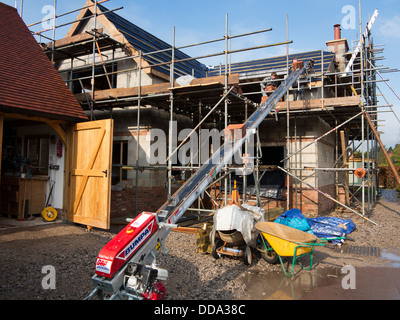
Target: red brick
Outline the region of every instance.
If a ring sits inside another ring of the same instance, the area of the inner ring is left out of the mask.
[[[111,217],[134,216],[136,207],[136,188],[132,187],[121,191],[112,191],[111,196]],[[168,190],[163,187],[155,187],[151,188],[144,187],[140,187],[138,193],[137,201],[138,213],[145,211],[150,212],[155,212],[166,202],[168,194]]]

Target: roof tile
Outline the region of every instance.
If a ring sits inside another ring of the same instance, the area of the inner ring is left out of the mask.
[[[11,112],[48,117],[48,118],[72,121],[88,120],[83,110],[39,45],[19,15],[16,9],[10,6],[0,3],[0,56],[0,110]]]

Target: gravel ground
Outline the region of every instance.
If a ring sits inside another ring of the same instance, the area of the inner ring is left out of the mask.
[[[217,260],[210,255],[197,253],[196,235],[172,232],[165,242],[170,254],[159,254],[157,263],[168,270],[169,278],[164,283],[167,288],[167,300],[229,300],[303,298],[319,287],[331,285],[341,279],[340,269],[344,266],[351,265],[362,270],[373,267],[375,271],[393,276],[397,279],[395,285],[399,295],[400,235],[400,202],[386,202],[381,200],[369,218],[378,224],[378,227],[354,214],[341,214],[342,218],[351,218],[358,228],[350,235],[356,242],[346,242],[344,246],[370,246],[380,248],[381,256],[374,257],[357,254],[337,252],[327,248],[318,247],[314,255],[314,268],[309,272],[296,269],[296,275],[290,280],[283,276],[281,264],[271,265],[257,257],[251,266],[245,266],[242,260],[224,256]],[[122,227],[115,227],[109,231],[92,230],[88,232],[83,226],[59,223],[45,226],[5,230],[0,232],[0,300],[80,300],[87,296],[93,289],[91,278],[93,274],[97,255],[102,248]],[[56,289],[44,290],[41,283],[47,274],[42,267],[53,266],[56,274]],[[397,299],[396,294],[390,297]]]

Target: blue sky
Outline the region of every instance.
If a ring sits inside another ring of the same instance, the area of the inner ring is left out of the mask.
[[[116,12],[144,29],[169,43],[172,43],[172,28],[176,27],[176,45],[180,46],[223,37],[225,33],[225,18],[228,13],[229,32],[233,35],[269,28],[274,29],[270,32],[232,40],[232,50],[286,41],[286,15],[289,20],[289,39],[294,42],[289,47],[291,53],[325,49],[325,42],[333,39],[333,25],[353,22],[347,18],[355,18],[355,29],[351,24],[346,28],[342,28],[342,37],[347,39],[351,47],[352,41],[357,39],[359,31],[359,0],[324,1],[318,0],[290,1],[233,0],[173,1],[158,0],[144,1],[111,0],[103,4],[110,9],[125,7]],[[379,8],[379,15],[373,28],[374,44],[385,44],[385,60],[380,63],[385,67],[400,69],[398,54],[400,50],[400,4],[398,0],[362,0],[362,30],[375,10]],[[380,119],[386,122],[381,122],[382,140],[386,146],[393,146],[400,141],[400,124],[392,113],[382,113]],[[54,5],[54,0],[24,0],[23,18],[27,25],[42,20],[47,13],[42,11],[46,5]],[[231,55],[232,62],[236,62],[286,54],[286,46],[276,47]],[[225,47],[224,41],[215,44],[193,48],[184,52],[194,56],[224,51]],[[84,6],[85,0],[57,0],[57,14],[61,14]],[[400,102],[384,82],[378,84],[400,119]],[[395,92],[400,96],[400,73],[383,74]],[[223,56],[201,61],[209,66],[225,62]],[[57,20],[57,24],[73,21],[78,12]],[[63,37],[68,28],[57,31],[56,39]],[[14,6],[16,0],[3,0],[4,3]],[[348,9],[354,8],[355,17]],[[35,30],[43,30],[39,24]],[[21,5],[21,0],[18,0],[18,9]],[[380,104],[386,104],[382,98]]]

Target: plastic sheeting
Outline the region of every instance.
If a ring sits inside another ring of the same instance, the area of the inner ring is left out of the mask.
[[[229,231],[236,230],[241,233],[246,244],[250,246],[255,247],[258,234],[255,228],[256,223],[264,221],[264,211],[262,208],[250,206],[244,203],[241,207],[234,205],[227,206],[218,210],[214,215],[214,224],[213,229],[211,232],[210,237],[212,240],[212,244],[214,244],[215,235],[216,231]]]
[[[276,223],[280,223],[299,230],[309,233],[313,234],[319,238],[329,238],[344,237],[354,231],[356,227],[352,220],[348,219],[344,219],[335,217],[325,217],[309,218],[305,218],[299,209],[293,209],[286,212],[279,217],[275,221]],[[332,243],[337,243],[342,242],[339,240],[333,240]]]
[[[355,230],[356,226],[350,219],[343,219],[335,217],[319,217],[315,218],[308,218],[306,219],[314,233],[317,237],[321,238],[340,237],[344,237],[348,234]],[[332,243],[337,243],[342,241],[333,240]]]
[[[176,82],[181,86],[187,86],[191,84],[191,83],[195,78],[191,76],[187,75],[186,76],[182,76],[177,79]]]
[[[293,209],[286,212],[280,216],[274,222],[279,223],[311,234],[314,234],[312,230],[305,217],[304,217],[299,209]]]

